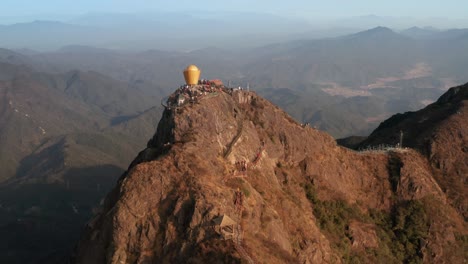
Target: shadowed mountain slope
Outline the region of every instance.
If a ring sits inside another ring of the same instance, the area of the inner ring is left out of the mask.
[[[27,66],[1,63],[0,68],[0,165],[0,236],[5,238],[0,245],[0,263],[32,263],[43,258],[62,258],[69,253],[82,225],[92,214],[93,209],[138,152],[146,144],[147,138],[153,134],[157,120],[160,116],[160,97],[147,94],[142,85],[127,84],[93,72],[74,71],[61,74],[51,74],[36,72]]]
[[[110,130],[123,130],[114,125],[136,118],[149,108],[159,104],[160,97],[149,96],[138,88],[109,78],[97,73],[75,71],[58,75],[53,75],[36,72],[25,66],[17,66],[10,64],[1,64],[0,72],[7,73],[4,80],[0,82],[0,141],[2,145],[0,162],[5,167],[0,176],[0,181],[7,179],[13,175],[20,159],[31,153],[44,142],[59,136],[75,133],[91,133],[100,134],[102,129]],[[154,125],[147,122],[142,127],[149,126],[152,130]],[[153,115],[157,117],[158,113],[154,111],[150,111]],[[127,137],[133,137],[129,133]],[[134,129],[138,129],[138,124]]]

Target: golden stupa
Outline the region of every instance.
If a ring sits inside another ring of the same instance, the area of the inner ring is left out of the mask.
[[[197,66],[193,65],[189,65],[184,71],[184,77],[187,85],[194,85],[198,84],[201,72],[199,68]]]

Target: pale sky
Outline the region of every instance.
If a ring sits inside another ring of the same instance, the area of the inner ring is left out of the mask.
[[[233,1],[225,0],[203,0],[199,1],[189,0],[179,0],[175,1],[169,0],[0,0],[0,17],[22,17],[42,19],[66,17],[72,15],[76,15],[95,12],[123,12],[130,13],[134,12],[171,11],[176,12],[190,10],[225,11],[241,11],[271,13],[291,17],[311,19],[316,18],[331,18],[361,16],[371,14],[381,16],[426,18],[431,17],[462,19],[468,19],[468,0],[285,0],[237,0]]]

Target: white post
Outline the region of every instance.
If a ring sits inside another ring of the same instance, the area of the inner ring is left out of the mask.
[[[400,130],[400,148],[403,148],[403,138],[404,134],[402,130]]]

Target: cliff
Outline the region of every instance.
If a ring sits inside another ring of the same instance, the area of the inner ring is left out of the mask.
[[[87,225],[71,259],[71,263],[344,263],[356,261],[371,263],[397,263],[415,261],[430,263],[460,263],[466,258],[467,227],[462,215],[447,202],[447,197],[436,180],[431,161],[415,149],[394,149],[383,151],[358,152],[338,146],[330,135],[307,126],[301,126],[279,108],[252,92],[240,91],[228,92],[220,91],[206,95],[195,103],[165,110],[154,136],[130,166],[104,201],[100,212]]]

